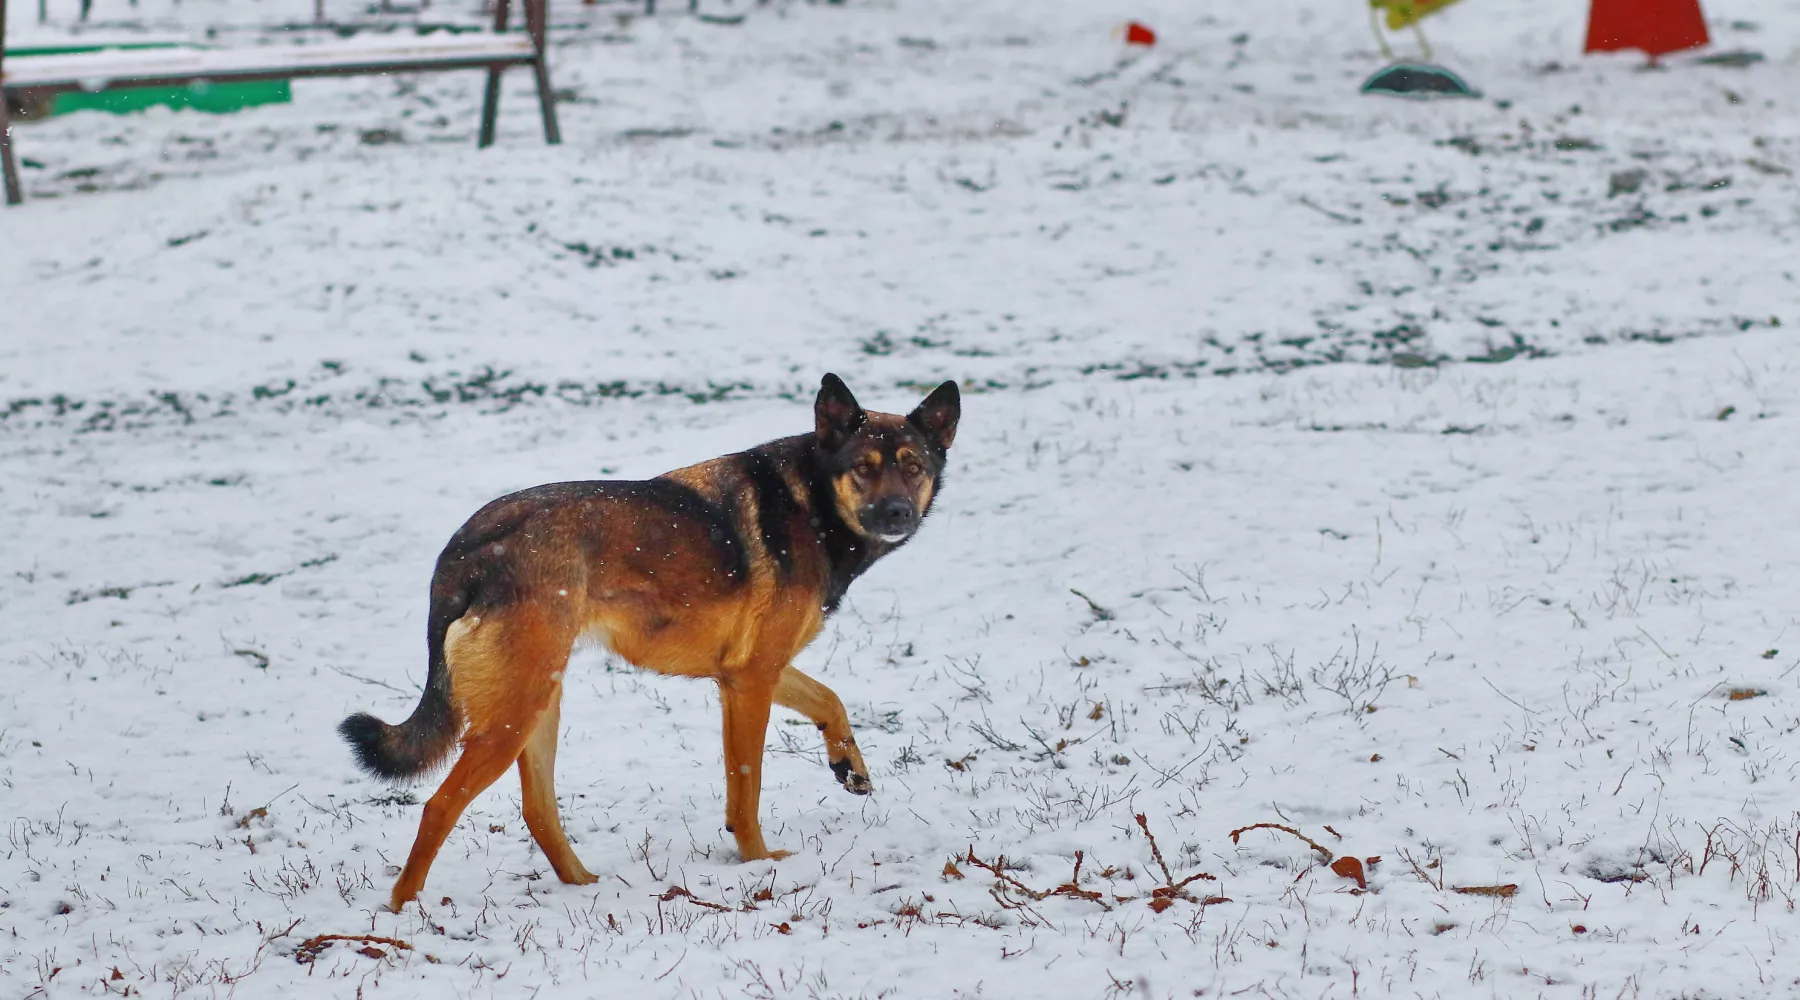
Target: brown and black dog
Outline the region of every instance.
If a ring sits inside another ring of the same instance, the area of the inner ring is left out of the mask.
[[[526,824],[562,882],[581,884],[596,881],[576,856],[561,826],[553,783],[563,676],[573,645],[589,636],[634,665],[663,673],[712,678],[719,684],[723,713],[726,821],[744,860],[784,857],[765,844],[758,817],[765,732],[772,702],[804,714],[822,729],[831,768],[848,791],[866,795],[871,782],[839,697],[791,665],[861,573],[913,536],[936,496],[961,412],[957,383],[944,382],[908,416],[863,411],[841,379],[827,373],[815,403],[815,430],[640,481],[568,482],[532,488],[492,501],[456,532],[438,559],[430,591],[427,682],[421,702],[406,722],[390,726],[367,714],[352,715],[338,727],[365,770],[389,780],[418,775],[447,760],[460,743],[461,756],[423,810],[420,830],[390,899],[396,911],[419,894],[434,858],[469,802],[517,762]]]

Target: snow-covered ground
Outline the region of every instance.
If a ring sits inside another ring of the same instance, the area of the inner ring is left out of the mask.
[[[1487,93],[1483,101],[1408,103],[1354,93],[1379,60],[1357,3],[878,2],[705,5],[709,19],[564,4],[552,46],[566,144],[543,146],[526,73],[509,75],[498,148],[472,148],[480,74],[298,82],[295,103],[229,116],[80,114],[16,127],[30,201],[0,214],[0,675],[0,994],[649,997],[1800,997],[1800,351],[1799,2],[1712,0],[1713,51],[1760,51],[1749,67],[1582,57],[1580,4],[1468,0],[1426,25],[1439,55]],[[867,576],[801,664],[845,697],[878,786],[867,800],[838,789],[810,724],[776,713],[763,820],[784,861],[737,865],[723,823],[716,699],[707,685],[639,674],[590,652],[571,670],[560,765],[565,820],[598,886],[561,886],[528,838],[510,777],[475,803],[433,870],[422,909],[381,910],[430,786],[393,790],[359,776],[331,727],[353,709],[403,716],[422,682],[425,581],[442,542],[484,500],[539,481],[648,475],[810,426],[810,391],[832,369],[871,407],[902,411],[943,377],[969,390],[945,494],[917,541]],[[309,2],[97,4],[92,37],[157,37],[307,17]],[[1288,824],[1337,857],[1375,858],[1363,890],[1299,838],[1261,824]],[[1109,32],[1129,14],[1159,30],[1158,47],[1128,53]],[[13,45],[69,36],[13,5]]]

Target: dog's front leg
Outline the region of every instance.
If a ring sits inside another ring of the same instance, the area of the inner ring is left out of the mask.
[[[726,829],[735,836],[742,860],[777,859],[792,855],[789,851],[770,850],[765,843],[759,821],[759,808],[764,747],[775,686],[761,679],[741,676],[735,679],[721,679],[720,686],[723,720],[724,759],[726,771]]]
[[[825,737],[828,765],[846,789],[855,794],[869,794],[872,790],[872,783],[840,698],[826,686],[789,665],[782,671],[774,693],[776,703],[804,715],[815,723]]]

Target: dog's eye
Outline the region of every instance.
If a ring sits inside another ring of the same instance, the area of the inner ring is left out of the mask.
[[[854,466],[853,470],[856,475],[862,478],[871,478],[875,475],[876,469],[871,463],[865,462],[859,462]]]
[[[904,471],[905,475],[910,478],[915,478],[922,474],[923,470],[922,466],[916,462],[911,462],[906,465]]]

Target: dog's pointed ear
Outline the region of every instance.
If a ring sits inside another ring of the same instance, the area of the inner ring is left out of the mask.
[[[834,450],[863,425],[866,415],[845,383],[835,374],[828,373],[823,377],[815,405],[816,436],[819,444],[828,450]]]
[[[908,421],[921,431],[935,450],[942,452],[947,451],[953,442],[960,417],[960,392],[956,381],[946,381],[936,389],[907,417]]]

